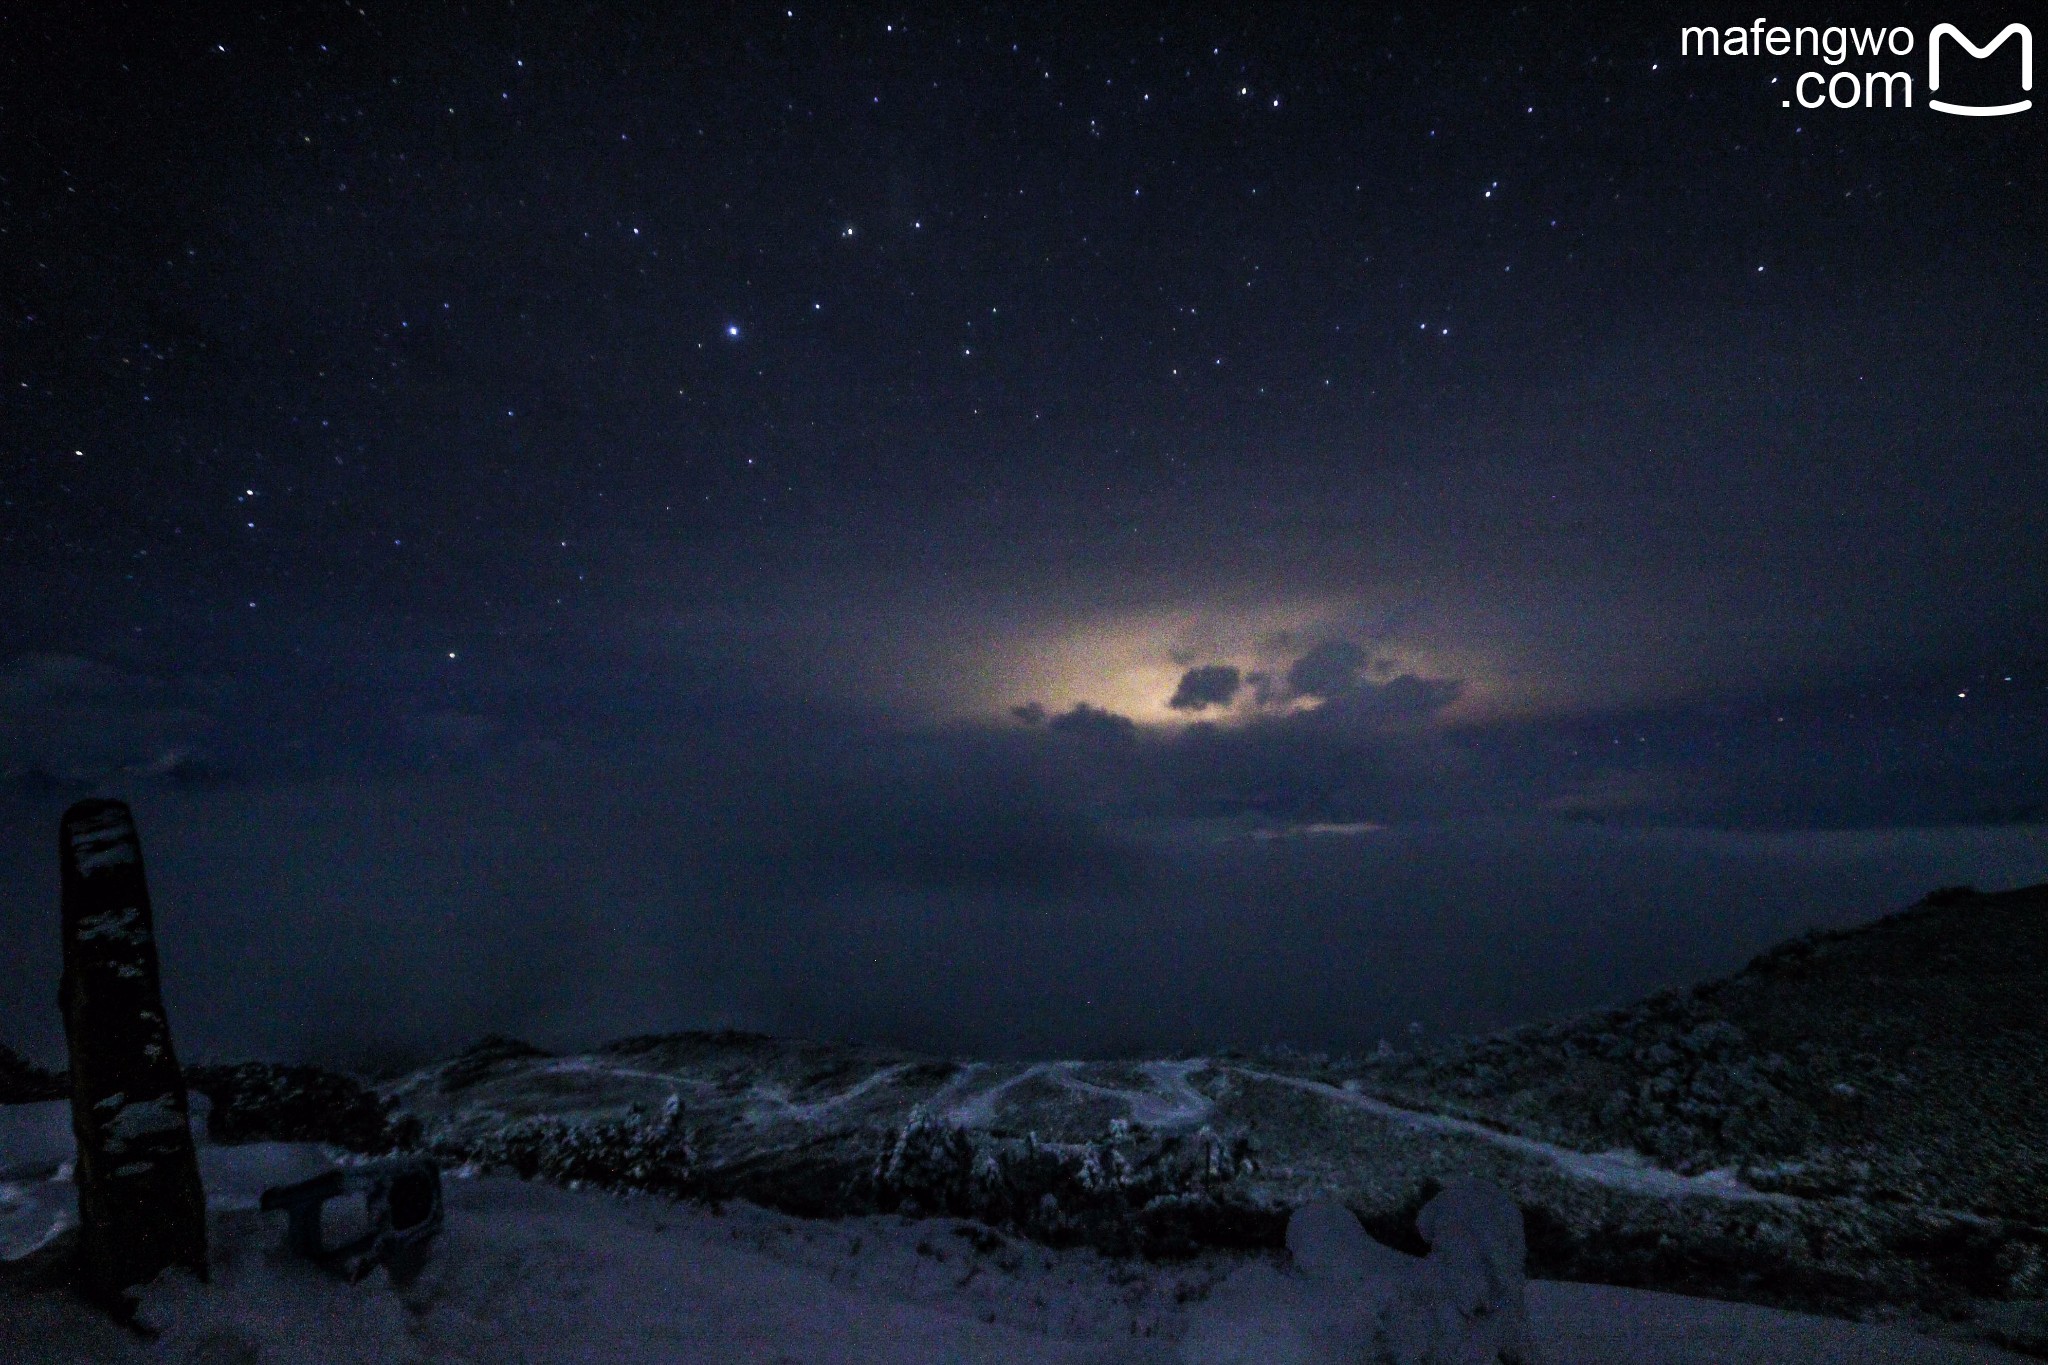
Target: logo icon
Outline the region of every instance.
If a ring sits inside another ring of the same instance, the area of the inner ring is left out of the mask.
[[[1940,88],[1941,43],[1944,36],[1952,38],[1974,58],[1987,59],[2010,38],[2018,35],[2021,61],[2021,89],[2031,91],[2033,82],[2033,44],[2031,32],[2025,25],[2015,22],[2008,25],[1989,43],[1981,47],[1974,43],[1953,24],[1941,23],[1932,30],[1928,44],[1929,60],[1928,90],[1930,94]],[[1990,117],[2024,112],[2032,107],[2031,99],[1993,106],[1955,104],[1930,97],[1929,108],[1950,114],[1977,117]]]

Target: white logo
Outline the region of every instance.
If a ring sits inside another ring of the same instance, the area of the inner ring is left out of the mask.
[[[1928,88],[1930,93],[1939,89],[1941,41],[1944,35],[1951,37],[1972,56],[1979,59],[1987,58],[2015,34],[2019,36],[2021,60],[2021,89],[2031,91],[2033,82],[2033,48],[2031,31],[2024,25],[2015,21],[2001,31],[1989,44],[1979,47],[1952,24],[1942,22],[1933,29],[1929,39],[1929,65]],[[1928,107],[1945,113],[1977,117],[1990,117],[2022,112],[2031,108],[2031,99],[1995,106],[1960,105],[1930,98]]]

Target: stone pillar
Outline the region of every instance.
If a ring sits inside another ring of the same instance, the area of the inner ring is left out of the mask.
[[[125,803],[95,799],[76,803],[63,815],[60,840],[63,950],[60,1002],[68,1043],[81,1235],[80,1280],[87,1293],[119,1311],[133,1310],[128,1291],[175,1264],[206,1276],[205,1206],[188,1119],[187,1093],[172,1046],[162,1001],[151,911],[135,825]]]

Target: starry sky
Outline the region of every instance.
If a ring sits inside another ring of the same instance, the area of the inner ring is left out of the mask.
[[[2012,16],[1994,6],[1880,6],[1784,20],[1907,26],[1910,57],[1682,57],[1681,26],[1751,22],[1704,6],[1080,8],[315,3],[290,6],[45,6],[0,15],[0,884],[9,949],[54,963],[54,813],[89,791],[133,800],[153,868],[173,1002],[203,1049],[387,1061],[497,1027],[555,1041],[717,1023],[981,1050],[1370,1043],[1401,1029],[1488,1027],[1726,969],[1781,934],[1895,908],[1940,882],[2048,879],[2048,490],[2042,115],[1950,118],[1925,108],[1925,35],[1944,19],[1986,39]],[[1916,108],[1801,108],[1794,78],[1884,68],[1913,74]],[[0,1000],[0,1034],[48,1046],[47,990],[30,979]],[[2000,97],[2013,51],[1946,63],[1944,95]]]

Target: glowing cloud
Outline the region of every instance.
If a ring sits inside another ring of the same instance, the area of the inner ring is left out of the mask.
[[[1363,684],[1383,684],[1402,676],[1460,684],[1456,697],[1434,715],[1452,723],[1523,709],[1511,704],[1506,670],[1488,653],[1404,631],[1398,638],[1352,603],[1316,601],[1217,609],[1152,610],[1107,614],[987,642],[974,652],[966,685],[950,707],[963,717],[988,718],[1035,705],[1053,716],[1087,704],[1151,727],[1241,720],[1252,715],[1315,709],[1340,689],[1340,673]]]

